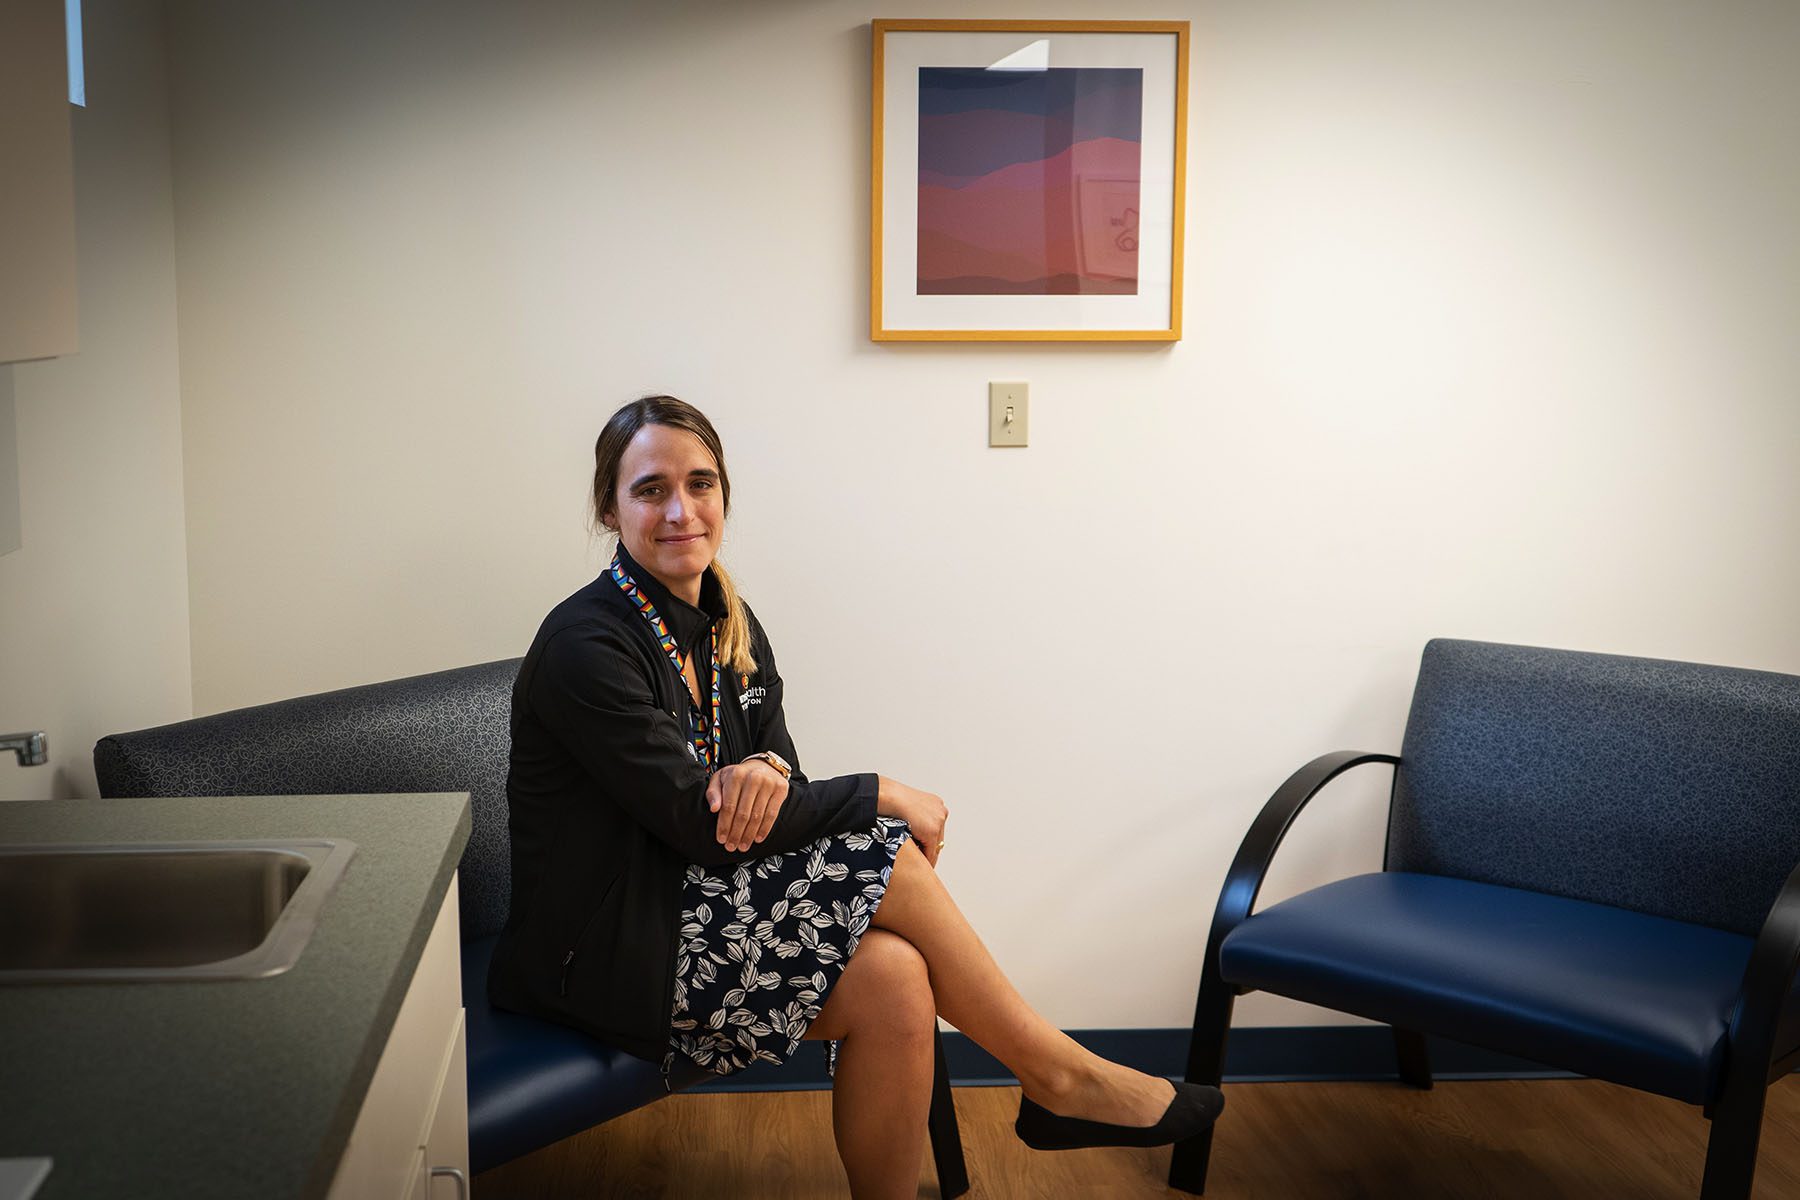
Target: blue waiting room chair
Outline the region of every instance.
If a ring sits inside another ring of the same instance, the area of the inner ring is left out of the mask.
[[[487,970],[510,900],[510,844],[506,795],[511,693],[519,658],[292,699],[102,738],[93,756],[102,795],[107,797],[297,795],[468,792],[471,800],[471,835],[459,865],[461,949],[468,1063],[469,1147],[472,1171],[484,1171],[666,1096],[660,1065],[639,1060],[567,1027],[494,1008],[487,1001]],[[941,1196],[953,1198],[968,1192],[969,1184],[940,1037],[929,1127]],[[672,1075],[671,1085],[680,1089],[712,1077],[696,1066]]]
[[[1235,996],[1259,989],[1392,1025],[1401,1080],[1429,1088],[1428,1033],[1699,1105],[1712,1122],[1701,1200],[1744,1200],[1750,1195],[1767,1087],[1800,1062],[1800,1006],[1793,1001],[1800,928],[1800,677],[1727,667],[1437,639],[1426,646],[1399,756],[1351,751],[1322,755],[1289,777],[1255,819],[1228,872],[1205,952],[1186,1078],[1218,1085]],[[1370,763],[1393,767],[1384,870],[1326,884],[1252,913],[1271,858],[1302,809],[1339,774]],[[1203,1193],[1213,1132],[1176,1146],[1168,1182],[1186,1192]]]

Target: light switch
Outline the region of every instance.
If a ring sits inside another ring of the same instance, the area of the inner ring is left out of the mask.
[[[993,447],[1025,447],[1028,443],[1028,384],[1023,382],[990,382],[989,445]]]

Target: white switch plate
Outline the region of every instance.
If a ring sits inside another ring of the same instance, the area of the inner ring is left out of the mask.
[[[1029,406],[1028,384],[1024,382],[990,382],[989,445],[996,447],[1014,446],[1023,447],[1028,446]]]

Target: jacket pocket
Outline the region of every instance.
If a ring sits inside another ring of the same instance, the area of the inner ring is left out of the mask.
[[[579,961],[601,954],[606,947],[594,945],[598,936],[607,931],[609,923],[604,920],[619,890],[620,883],[626,872],[620,871],[607,885],[600,898],[583,922],[572,941],[565,949],[559,970],[558,992],[564,999],[570,995],[571,979]]]

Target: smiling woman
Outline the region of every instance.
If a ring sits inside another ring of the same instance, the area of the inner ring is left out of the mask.
[[[701,580],[716,556],[725,516],[724,483],[715,454],[692,432],[667,425],[647,424],[631,438],[620,455],[599,454],[626,483],[621,490],[616,479],[606,479],[596,486],[596,497],[603,497],[602,524],[615,532],[634,557],[689,604],[698,604]]]
[[[716,558],[731,500],[722,444],[707,417],[675,397],[650,396],[615,411],[595,443],[594,518],[620,541],[608,571],[550,612],[525,657],[514,689],[508,793],[513,860],[511,914],[494,955],[489,992],[495,1004],[572,1025],[673,1072],[679,1058],[724,1075],[759,1061],[783,1062],[807,1038],[836,1041],[833,1129],[854,1197],[915,1196],[932,1093],[936,1020],[940,1014],[1011,1068],[1025,1088],[1016,1131],[1034,1148],[1166,1144],[1205,1130],[1223,1104],[1216,1089],[1159,1080],[1099,1059],[1045,1021],[1013,989],[934,873],[948,812],[941,798],[871,773],[812,780],[802,773],[782,708],[783,684],[766,634]]]

